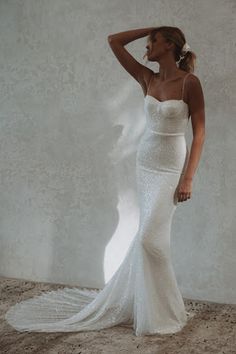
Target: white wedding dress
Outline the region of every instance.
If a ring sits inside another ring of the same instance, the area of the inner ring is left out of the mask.
[[[102,290],[94,290],[83,288],[65,288],[46,292],[42,294],[16,304],[7,311],[5,317],[9,324],[19,331],[54,332],[67,332],[97,330],[119,325],[127,325],[133,329],[136,336],[154,334],[161,334],[174,333],[181,330],[186,324],[191,314],[185,310],[184,302],[177,284],[171,261],[170,246],[171,222],[177,206],[177,196],[176,189],[184,170],[189,155],[185,139],[185,133],[189,119],[188,105],[183,101],[184,84],[187,74],[183,78],[182,91],[182,100],[173,99],[161,101],[147,94],[144,99],[144,108],[146,116],[146,129],[140,141],[136,157],[136,166],[137,186],[140,214],[139,229],[130,246],[122,263],[111,279],[107,282]]]

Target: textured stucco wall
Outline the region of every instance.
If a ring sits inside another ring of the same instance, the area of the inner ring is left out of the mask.
[[[200,78],[204,92],[206,105],[206,139],[200,165],[194,178],[192,200],[179,204],[174,217],[172,231],[172,245],[173,263],[180,288],[185,297],[223,302],[236,303],[236,241],[235,232],[236,188],[235,184],[236,164],[234,149],[236,145],[235,88],[235,1],[204,0],[196,1],[114,1],[105,0],[100,2],[67,0],[47,1],[2,1],[0,3],[0,67],[1,88],[0,121],[0,221],[0,274],[4,276],[101,288],[117,268],[138,228],[138,210],[135,179],[135,158],[137,145],[144,128],[143,93],[141,87],[120,65],[108,46],[106,35],[124,30],[165,24],[178,26],[184,31],[187,41],[197,55],[196,75]],[[141,63],[146,41],[146,37],[129,44],[127,48]],[[190,124],[186,138],[190,149],[192,133]],[[157,64],[146,64],[157,72]]]

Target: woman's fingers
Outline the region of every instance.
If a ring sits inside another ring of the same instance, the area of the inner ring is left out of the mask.
[[[191,193],[179,193],[178,200],[180,202],[185,201],[191,198]]]

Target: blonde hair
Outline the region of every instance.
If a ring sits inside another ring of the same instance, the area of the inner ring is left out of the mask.
[[[196,54],[192,51],[190,50],[185,53],[186,54],[182,53],[182,49],[186,41],[184,33],[177,27],[169,26],[161,26],[153,29],[150,33],[148,37],[148,39],[152,42],[154,39],[157,32],[160,32],[162,35],[166,40],[166,41],[174,43],[175,47],[173,54],[174,54],[175,60],[179,64],[179,68],[187,72],[189,72],[193,73],[195,68]]]

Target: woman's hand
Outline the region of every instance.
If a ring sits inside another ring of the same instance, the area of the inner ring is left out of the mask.
[[[182,202],[187,200],[191,198],[192,190],[192,178],[184,177],[183,176],[182,182],[181,180],[177,190],[177,194],[178,202]]]

